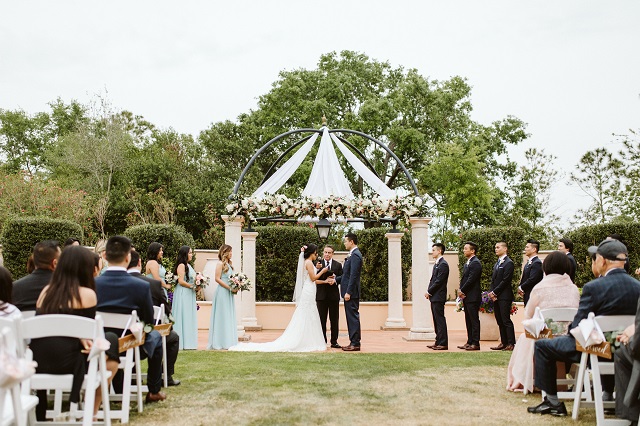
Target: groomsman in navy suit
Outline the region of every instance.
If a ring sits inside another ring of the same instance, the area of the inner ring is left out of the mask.
[[[481,293],[480,280],[482,272],[482,264],[476,255],[478,247],[475,243],[469,241],[464,244],[463,253],[467,260],[464,266],[458,297],[462,299],[464,311],[467,334],[467,343],[457,348],[469,351],[479,351],[480,329],[479,311],[481,300]]]
[[[342,275],[336,277],[335,281],[341,285],[341,293],[344,300],[345,315],[347,322],[350,344],[341,348],[345,351],[360,351],[361,330],[359,314],[360,284],[362,264],[362,255],[357,245],[358,241],[357,236],[353,233],[347,233],[344,239],[345,248],[350,251],[344,263]]]
[[[496,242],[495,249],[495,253],[499,258],[494,267],[492,278],[491,289],[489,296],[494,303],[494,312],[497,323],[499,327],[501,343],[495,347],[491,347],[492,350],[498,350],[513,351],[516,342],[515,337],[514,325],[510,318],[510,311],[514,296],[512,286],[512,282],[514,270],[514,264],[507,254],[508,247],[505,241]]]
[[[533,239],[529,239],[524,249],[525,255],[529,258],[524,268],[519,287],[518,288],[518,294],[523,297],[525,307],[528,302],[532,289],[543,279],[542,262],[538,256],[539,242]]]
[[[447,296],[447,285],[449,273],[449,266],[443,256],[446,247],[441,243],[437,243],[432,245],[432,256],[435,260],[428,289],[425,296],[431,303],[431,309],[436,335],[435,344],[428,347],[434,350],[448,350],[448,337],[446,319],[444,313]]]

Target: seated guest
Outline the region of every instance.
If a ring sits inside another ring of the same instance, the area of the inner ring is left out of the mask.
[[[70,246],[77,246],[81,245],[79,239],[73,237],[69,237],[64,243],[63,246],[63,250]]]
[[[53,314],[75,315],[95,319],[97,301],[93,274],[94,270],[94,262],[92,253],[84,247],[69,247],[63,253],[49,285],[44,288],[37,302],[36,315]],[[34,359],[38,364],[35,372],[53,374],[73,374],[73,382],[70,397],[71,402],[78,402],[87,364],[87,354],[91,347],[92,342],[69,337],[48,337],[32,340],[30,344]],[[117,335],[110,333],[105,336],[112,346],[107,352],[107,367],[114,375],[118,368],[119,360]],[[36,410],[37,420],[45,421],[47,404],[46,391],[38,391],[39,403]],[[94,408],[94,415],[97,414],[102,398],[100,387],[98,388]]]
[[[106,242],[106,259],[109,265],[100,277],[96,278],[96,290],[98,302],[98,311],[125,314],[130,314],[132,310],[136,310],[140,320],[147,324],[153,324],[154,314],[150,288],[148,283],[127,273],[127,269],[131,256],[131,242],[128,238],[121,236],[113,236]],[[141,351],[141,355],[143,359],[148,357],[148,368],[147,383],[149,391],[146,397],[146,402],[154,402],[166,399],[166,395],[160,391],[162,382],[162,351],[161,336],[154,330],[147,334]],[[123,330],[109,330],[119,334]]]
[[[616,412],[617,417],[632,421],[632,425],[637,425],[640,414],[640,400],[637,398],[640,391],[640,301],[639,301],[634,324],[630,325],[617,339],[623,344],[615,350],[615,368]]]
[[[162,288],[162,283],[158,280],[141,275],[141,259],[139,253],[132,249],[131,254],[131,259],[129,263],[127,272],[133,276],[149,283],[151,292],[152,299],[154,306],[160,306],[164,304],[164,315],[169,319],[171,314],[171,309]],[[182,383],[178,380],[173,378],[175,363],[177,359],[179,350],[179,336],[173,329],[166,338],[167,352],[167,371],[168,377],[167,384],[170,386],[176,386]]]
[[[563,252],[555,251],[547,256],[542,265],[542,269],[545,275],[543,279],[531,290],[530,297],[524,313],[525,319],[533,318],[536,306],[541,309],[558,308],[577,308],[579,304],[579,291],[568,275],[572,266],[567,256]],[[507,375],[507,390],[528,393],[533,392],[533,361],[535,340],[526,337],[523,332],[519,338],[509,363]]]
[[[4,267],[0,266],[0,317],[8,317],[21,316],[20,312],[12,303],[12,277],[10,272]]]
[[[35,269],[32,273],[14,282],[12,295],[14,305],[21,311],[35,311],[37,301],[43,288],[50,282],[57,264],[61,251],[57,241],[47,240],[36,244],[33,251],[33,262]]]
[[[108,266],[108,264],[106,260],[106,240],[101,240],[97,241],[94,248],[94,252],[100,256],[101,260],[101,267],[100,274],[101,274],[105,271]]]
[[[634,315],[640,295],[640,282],[630,276],[625,272],[624,267],[628,254],[626,246],[616,240],[605,240],[596,247],[590,247],[588,252],[595,255],[592,264],[592,272],[597,278],[584,285],[577,312],[569,329],[577,327],[581,320],[586,318],[591,311],[597,316],[616,315]],[[535,342],[535,386],[547,393],[542,403],[534,407],[529,407],[528,411],[532,413],[566,416],[567,412],[564,403],[558,400],[557,391],[557,374],[556,365],[558,361],[568,363],[576,363],[580,361],[581,352],[577,351],[574,337],[570,333],[556,338],[539,340]],[[607,394],[602,396],[606,401],[613,391],[613,383],[603,380],[603,389]]]

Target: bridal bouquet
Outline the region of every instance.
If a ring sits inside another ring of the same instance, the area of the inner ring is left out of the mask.
[[[239,272],[240,273],[235,273],[230,276],[230,282],[231,280],[230,286],[231,290],[237,290],[241,292],[250,290],[252,284],[246,274]]]
[[[205,276],[200,272],[197,272],[196,275],[194,282],[196,287],[204,288],[208,286],[210,283],[210,278]]]

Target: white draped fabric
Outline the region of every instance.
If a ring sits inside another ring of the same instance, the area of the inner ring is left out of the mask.
[[[350,198],[354,197],[344,172],[341,167],[332,143],[333,142],[356,172],[377,194],[384,198],[394,198],[397,194],[381,180],[362,162],[333,134],[332,135],[325,126],[322,130],[322,136],[319,149],[315,160],[309,180],[302,194],[304,196],[326,197],[331,196]],[[263,198],[265,194],[273,194],[282,187],[295,172],[311,150],[320,134],[316,133],[262,185],[254,192],[253,197],[258,198]]]
[[[287,181],[295,172],[311,150],[317,139],[319,134],[315,133],[303,146],[264,183],[254,192],[253,197],[262,198],[266,193],[273,194],[284,185]]]
[[[326,126],[323,131],[319,149],[307,184],[302,194],[304,196],[326,196],[331,195],[349,198],[354,198],[346,177],[340,165],[335,151],[333,147],[329,133]]]

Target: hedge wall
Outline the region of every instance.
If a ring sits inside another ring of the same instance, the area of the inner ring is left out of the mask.
[[[15,280],[27,275],[26,264],[28,259],[31,254],[36,243],[45,240],[56,240],[62,245],[66,239],[72,237],[83,241],[84,236],[81,226],[71,221],[60,219],[54,219],[38,217],[11,218],[5,223],[0,240],[4,261],[4,266],[12,273],[14,281]]]
[[[134,246],[143,260],[143,265],[146,260],[147,249],[152,242],[160,242],[164,247],[164,252],[163,256],[166,264],[172,266],[176,259],[178,251],[181,246],[187,245],[195,249],[195,243],[192,235],[185,230],[186,229],[180,225],[148,224],[130,227],[125,230],[124,235],[130,238]]]
[[[513,283],[514,294],[517,294],[516,290],[519,284],[521,275],[521,270],[522,252],[526,244],[527,237],[523,229],[516,227],[494,227],[492,228],[481,228],[464,231],[461,235],[461,242],[459,250],[459,264],[460,276],[462,276],[462,271],[466,260],[462,251],[465,241],[471,241],[478,244],[478,249],[477,256],[482,263],[481,287],[483,291],[489,290],[491,283],[493,267],[497,260],[495,253],[495,242],[503,240],[508,244],[508,255],[513,260],[515,265]]]
[[[640,223],[612,223],[596,225],[584,226],[572,231],[567,234],[574,244],[573,254],[578,264],[578,268],[576,274],[576,285],[581,286],[594,279],[591,269],[591,261],[587,252],[588,247],[592,245],[597,245],[610,234],[618,234],[624,239],[628,249],[630,259],[630,263],[632,274],[636,268],[640,267]]]
[[[316,229],[304,226],[269,225],[257,227],[258,236],[256,242],[256,280],[259,284],[256,290],[256,301],[291,301],[295,284],[296,267],[301,245],[312,243],[318,245],[320,255],[324,245],[319,241]],[[389,228],[371,228],[371,229],[356,231],[359,239],[359,247],[363,254],[364,259],[361,282],[362,290],[362,301],[388,301],[388,259],[387,240],[384,235]],[[402,240],[403,289],[407,287],[411,262],[411,240],[409,234],[405,234]],[[339,236],[334,236],[329,242],[340,250],[344,248],[336,244]]]

